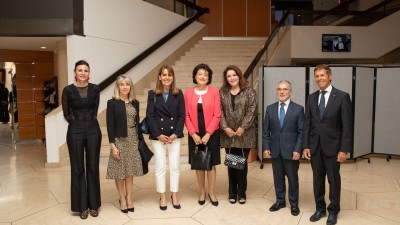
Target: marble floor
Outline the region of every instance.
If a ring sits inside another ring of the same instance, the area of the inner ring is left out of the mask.
[[[179,193],[182,209],[178,210],[174,209],[169,200],[167,211],[161,211],[158,207],[158,201],[159,197],[155,190],[154,170],[151,165],[149,174],[139,178],[134,179],[133,197],[135,209],[135,213],[122,214],[119,209],[118,199],[114,181],[105,179],[106,163],[101,163],[100,167],[101,175],[101,190],[102,204],[99,217],[82,220],[75,214],[70,211],[70,168],[66,166],[61,168],[44,168],[46,156],[45,151],[45,146],[40,142],[13,141],[13,133],[6,124],[0,124],[0,225],[51,224],[81,224],[130,225],[142,224],[207,225],[219,224],[284,225],[326,224],[326,217],[317,222],[312,223],[308,220],[315,208],[312,191],[312,174],[310,164],[305,161],[301,163],[299,172],[300,180],[300,215],[292,216],[288,207],[272,213],[267,210],[275,201],[271,164],[265,163],[262,170],[258,161],[249,164],[247,203],[243,205],[237,204],[230,204],[227,199],[227,169],[222,165],[217,166],[217,184],[216,193],[220,203],[218,207],[212,206],[208,199],[205,205],[201,206],[197,203],[197,183],[195,173],[190,170],[187,162],[182,162],[181,167],[180,192]],[[371,158],[371,163],[364,159],[344,163],[341,170],[342,180],[342,209],[338,218],[338,224],[359,224],[368,225],[391,224],[400,224],[400,159],[396,156],[388,162],[386,158],[378,155]]]

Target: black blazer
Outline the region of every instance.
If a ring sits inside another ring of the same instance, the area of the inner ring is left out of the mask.
[[[107,103],[106,119],[107,125],[107,129],[108,133],[109,143],[115,143],[115,137],[127,137],[127,127],[129,126],[133,126],[136,124],[127,124],[126,110],[125,106],[125,102],[121,100],[119,100],[109,99]],[[139,102],[135,99],[132,103],[133,105],[137,104],[137,108],[139,106]]]
[[[305,118],[303,136],[303,148],[307,149],[307,148],[311,149],[311,153],[314,153],[317,147],[319,140],[321,145],[324,155],[331,157],[337,156],[339,151],[346,152],[351,152],[353,145],[353,117],[352,106],[349,94],[333,87],[323,115],[322,120],[320,119],[318,105],[318,99],[320,94],[319,90],[310,95],[307,102],[305,112]]]
[[[263,150],[271,150],[271,158],[276,158],[281,155],[283,159],[291,160],[293,156],[293,152],[302,153],[302,146],[304,115],[304,108],[290,100],[287,110],[283,124],[283,126],[281,129],[278,114],[278,102],[267,106],[264,123],[262,142]]]
[[[170,93],[166,103],[162,95],[155,95],[154,91],[150,90],[148,93],[147,107],[146,114],[146,119],[149,125],[150,131],[149,139],[156,140],[158,139],[156,138],[162,134],[168,136],[175,134],[179,138],[184,137],[183,132],[185,117],[185,106],[183,94],[180,89],[178,95],[173,95]]]

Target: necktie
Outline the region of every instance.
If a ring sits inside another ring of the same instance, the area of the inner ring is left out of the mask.
[[[321,91],[321,95],[319,107],[319,111],[320,119],[322,119],[325,109],[325,96],[324,96],[326,92],[327,91]]]
[[[285,111],[284,109],[285,103],[281,103],[280,112],[279,116],[280,126],[283,127],[283,124],[285,116]]]

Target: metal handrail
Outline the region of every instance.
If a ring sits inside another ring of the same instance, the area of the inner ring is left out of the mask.
[[[168,41],[170,40],[180,32],[194,22],[201,16],[206,13],[210,13],[208,8],[203,8],[185,0],[176,0],[178,1],[192,7],[197,10],[197,13],[192,17],[187,20],[165,36],[137,56],[119,69],[113,73],[104,80],[99,83],[98,85],[101,91],[103,90],[113,83],[119,75],[126,73],[154,52]]]

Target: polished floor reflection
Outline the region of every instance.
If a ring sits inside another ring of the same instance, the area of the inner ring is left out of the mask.
[[[315,208],[312,191],[312,176],[310,164],[305,162],[301,163],[299,172],[300,180],[300,216],[292,216],[288,207],[272,213],[267,210],[274,203],[275,197],[271,165],[267,162],[261,170],[259,162],[254,162],[249,165],[247,203],[243,205],[237,204],[230,204],[227,199],[227,169],[222,165],[217,166],[217,187],[216,192],[220,203],[218,207],[212,206],[208,199],[205,205],[201,206],[197,203],[197,180],[194,172],[190,170],[186,160],[181,165],[180,193],[179,193],[182,209],[178,210],[174,209],[170,200],[166,211],[161,211],[158,206],[159,197],[155,189],[154,169],[150,165],[150,173],[142,177],[134,179],[133,197],[135,209],[135,213],[122,214],[119,209],[118,198],[114,181],[105,179],[107,164],[102,161],[100,168],[101,174],[101,184],[102,206],[98,217],[81,220],[78,215],[70,212],[70,170],[68,166],[60,168],[44,168],[46,154],[44,145],[40,142],[32,142],[20,141],[14,144],[12,133],[7,124],[0,124],[0,225],[7,224],[64,224],[68,225],[73,224],[133,225],[140,224],[148,225],[157,224],[185,225],[238,224],[265,225],[326,224],[326,217],[315,223],[308,221]],[[363,159],[343,164],[341,169],[342,181],[342,209],[338,219],[338,224],[360,224],[367,225],[400,224],[400,160],[396,156],[388,162],[383,156],[373,156],[370,163]]]

